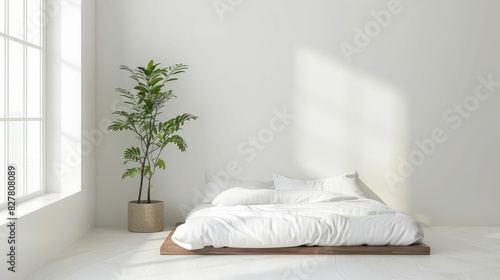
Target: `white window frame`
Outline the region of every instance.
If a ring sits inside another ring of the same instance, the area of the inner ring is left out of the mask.
[[[20,0],[5,0],[5,33],[0,32],[0,37],[5,38],[5,80],[4,89],[6,94],[5,99],[5,117],[0,117],[0,121],[4,122],[4,129],[1,133],[5,140],[5,144],[0,149],[3,149],[4,159],[0,159],[4,161],[5,169],[0,171],[4,174],[5,181],[7,178],[7,169],[10,164],[22,164],[24,188],[24,193],[27,193],[27,164],[26,125],[28,121],[40,121],[41,125],[41,141],[40,180],[41,185],[39,190],[22,196],[18,196],[19,191],[16,191],[16,203],[23,202],[46,193],[46,121],[47,123],[46,113],[46,28],[45,24],[46,20],[46,14],[44,13],[46,5],[46,0],[40,0],[41,8],[40,16],[41,42],[41,47],[29,42],[27,37],[28,31],[28,23],[30,20],[27,7],[27,0],[23,0],[24,28],[24,38],[20,39],[7,34],[9,29],[9,1],[22,1]],[[9,103],[8,87],[9,83],[8,79],[9,75],[8,71],[9,59],[8,55],[9,45],[9,39],[23,45],[23,59],[24,63],[23,70],[23,96],[24,116],[21,118],[13,118],[7,115]],[[40,50],[41,54],[41,118],[32,118],[26,117],[27,105],[27,89],[26,85],[27,61],[27,54],[26,47],[28,46]],[[24,132],[23,147],[24,157],[22,163],[18,163],[10,162],[8,149],[9,145],[9,138],[7,134],[10,121],[23,121],[23,128]],[[7,182],[4,182],[5,189],[1,190],[4,194],[5,200],[7,200]],[[8,203],[0,201],[0,210],[5,209]],[[18,185],[17,188],[22,187]]]

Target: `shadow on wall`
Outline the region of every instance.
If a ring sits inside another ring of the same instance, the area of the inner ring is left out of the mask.
[[[378,196],[371,188],[364,183],[362,179],[358,178],[359,179],[357,181],[358,185],[365,196],[370,199],[376,200],[386,205],[387,205],[383,199]]]

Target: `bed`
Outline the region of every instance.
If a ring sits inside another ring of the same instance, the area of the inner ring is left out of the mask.
[[[358,173],[352,172],[329,178],[307,181],[289,178],[275,173],[272,181],[242,180],[221,177],[215,174],[207,172],[207,181],[204,200],[190,212],[185,223],[177,226],[171,233],[162,247],[162,254],[259,254],[345,254],[350,252],[356,254],[429,254],[429,248],[422,242],[424,234],[420,223],[412,217],[391,208],[377,201],[364,197],[357,184]]]

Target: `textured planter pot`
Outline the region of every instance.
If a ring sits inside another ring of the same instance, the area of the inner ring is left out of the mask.
[[[139,232],[144,233],[155,232],[159,232],[164,230],[164,202],[162,201],[151,200],[151,203],[148,204],[147,201],[141,201],[139,205],[136,200],[134,201],[129,201],[128,206],[128,230],[131,232]]]

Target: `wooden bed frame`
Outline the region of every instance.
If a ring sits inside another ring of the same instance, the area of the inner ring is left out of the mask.
[[[194,250],[187,250],[174,243],[171,238],[176,229],[181,223],[177,223],[168,236],[160,248],[160,255],[430,255],[430,247],[423,243],[407,246],[308,246],[277,248],[232,248],[226,247],[220,248],[206,247],[202,249]]]

